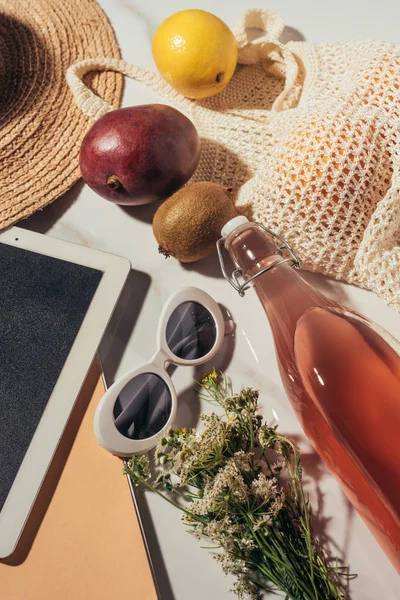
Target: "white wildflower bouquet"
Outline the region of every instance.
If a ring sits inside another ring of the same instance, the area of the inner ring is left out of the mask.
[[[196,537],[210,540],[215,546],[214,558],[221,564],[224,571],[237,577],[233,590],[239,598],[257,599],[262,592],[283,591],[290,600],[344,600],[344,585],[348,577],[341,568],[331,566],[326,554],[314,536],[311,525],[311,509],[303,488],[301,459],[295,446],[288,438],[278,433],[276,427],[269,426],[257,412],[258,392],[250,388],[244,389],[238,394],[233,394],[230,383],[224,376],[214,371],[201,380],[203,393],[223,407],[225,415],[202,415],[203,430],[185,429],[171,429],[167,437],[162,438],[155,452],[156,479],[152,481],[148,456],[132,457],[124,469],[135,485],[143,484],[183,511],[183,520]]]

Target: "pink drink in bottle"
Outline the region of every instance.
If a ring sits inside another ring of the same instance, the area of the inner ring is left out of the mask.
[[[225,246],[238,270],[234,274],[236,280],[230,282],[241,292],[239,277],[243,283],[253,277],[252,284],[267,314],[274,337],[277,358],[283,383],[287,394],[307,436],[326,465],[339,482],[344,492],[362,517],[396,568],[400,570],[400,344],[384,330],[360,315],[327,298],[307,283],[292,266],[299,266],[293,253],[288,257],[289,245],[258,224],[249,223],[245,217],[237,217],[227,223],[222,232]],[[226,274],[220,252],[221,263]]]

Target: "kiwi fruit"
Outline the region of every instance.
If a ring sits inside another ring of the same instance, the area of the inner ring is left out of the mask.
[[[188,185],[181,189],[164,202],[158,209],[153,219],[153,231],[159,246],[159,252],[167,257],[172,256],[181,262],[195,262],[211,254],[215,247],[216,242],[221,236],[221,229],[229,220],[237,215],[228,189],[214,183],[206,182],[198,182]]]

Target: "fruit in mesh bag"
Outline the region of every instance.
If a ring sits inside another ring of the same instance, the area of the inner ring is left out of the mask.
[[[319,120],[311,119],[293,124],[280,146],[275,157],[274,195],[285,203],[292,214],[313,223],[317,222],[322,226],[327,226],[333,223],[333,230],[339,230],[352,212],[362,215],[362,220],[369,217],[388,186],[389,155],[384,146],[374,121],[359,118],[352,122],[344,114],[334,119],[327,118]]]

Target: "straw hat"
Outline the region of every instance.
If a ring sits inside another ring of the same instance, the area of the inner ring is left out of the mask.
[[[114,33],[104,13],[94,0],[1,0],[0,5],[0,229],[4,229],[50,203],[73,185],[80,178],[79,153],[81,141],[93,122],[76,105],[65,79],[66,70],[72,63],[86,58],[102,56],[119,58],[120,54]],[[90,87],[115,107],[119,106],[122,93],[122,75],[114,73],[93,73],[89,76]]]

